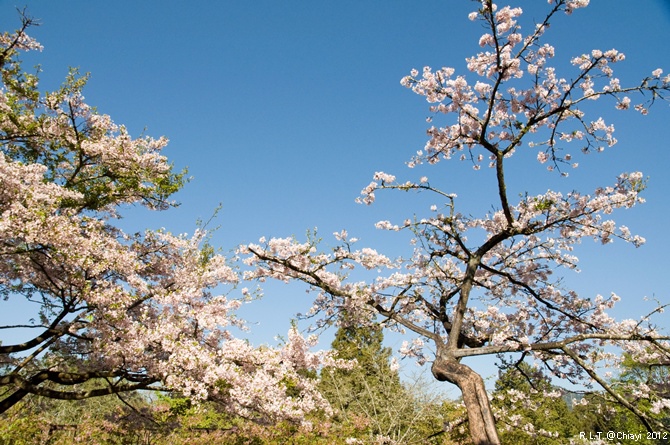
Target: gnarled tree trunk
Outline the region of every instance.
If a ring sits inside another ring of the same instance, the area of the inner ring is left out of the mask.
[[[431,369],[434,376],[438,381],[447,381],[458,386],[462,393],[463,400],[467,410],[470,435],[475,445],[500,445],[494,419],[483,379],[480,375],[467,366],[459,363],[457,359],[446,354],[441,354],[439,350]]]

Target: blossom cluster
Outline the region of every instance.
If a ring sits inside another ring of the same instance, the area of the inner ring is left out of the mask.
[[[555,55],[554,46],[539,42],[555,12],[562,10],[569,14],[575,9],[587,6],[588,1],[558,1],[545,21],[537,25],[524,35],[518,21],[523,12],[521,8],[499,7],[484,0],[481,9],[470,14],[469,19],[483,21],[488,30],[479,40],[479,45],[487,50],[467,59],[467,69],[479,77],[475,82],[469,82],[464,75],[456,75],[456,70],[448,66],[435,70],[427,66],[420,72],[414,68],[400,83],[424,97],[430,105],[430,113],[454,116],[451,124],[440,127],[432,126],[427,131],[430,138],[423,149],[408,164],[413,166],[423,162],[435,163],[442,159],[450,159],[459,151],[461,160],[476,159],[475,169],[479,169],[482,160],[498,151],[510,156],[524,139],[529,147],[545,147],[537,156],[541,163],[551,160],[550,171],[557,164],[570,161],[569,156],[560,155],[561,143],[578,142],[582,151],[602,151],[605,146],[613,146],[617,141],[613,134],[614,129],[600,118],[594,121],[586,121],[580,107],[582,102],[607,96],[615,98],[615,108],[624,110],[630,107],[629,93],[666,90],[670,87],[670,76],[661,78],[662,70],[658,69],[635,86],[624,88],[613,74],[612,64],[622,62],[626,57],[615,49],[603,51],[597,49],[572,59],[572,63],[579,71],[570,76],[573,80],[557,77],[556,68],[547,64]],[[529,77],[527,88],[519,88],[513,80]],[[473,151],[479,146],[485,155],[468,156],[462,152],[466,150]],[[644,115],[647,111],[648,103],[639,103],[633,107]],[[495,155],[488,165],[495,167]]]
[[[199,229],[191,236],[173,234],[163,228],[129,235],[113,224],[123,206],[140,205],[159,210],[171,207],[170,196],[182,186],[184,173],[176,173],[161,152],[167,143],[167,138],[131,137],[126,128],[87,104],[81,91],[87,79],[72,72],[63,86],[54,92],[39,94],[36,77],[21,74],[15,51],[40,47],[20,29],[17,34],[0,36],[2,83],[0,90],[0,267],[0,292],[5,299],[22,299],[39,304],[39,319],[0,328],[32,333],[32,340],[15,345],[2,341],[3,385],[17,384],[5,393],[53,395],[42,375],[63,386],[63,397],[87,397],[66,385],[89,381],[94,388],[89,394],[148,388],[177,391],[194,400],[215,400],[231,412],[266,420],[285,419],[303,421],[307,412],[331,410],[306,372],[324,366],[351,366],[323,352],[313,352],[315,338],[303,338],[296,329],[289,330],[287,342],[281,348],[255,347],[234,335],[247,327],[235,313],[249,296],[243,288],[240,297],[232,297],[240,280],[236,269],[208,243],[208,233]],[[10,408],[10,399],[2,398],[2,411]],[[367,249],[361,256],[374,258]]]

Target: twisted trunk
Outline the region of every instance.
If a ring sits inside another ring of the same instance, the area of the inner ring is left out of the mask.
[[[457,359],[438,352],[431,369],[434,376],[438,381],[447,381],[456,385],[461,391],[468,416],[470,436],[475,445],[500,445],[493,415],[482,377],[467,366],[459,363]]]

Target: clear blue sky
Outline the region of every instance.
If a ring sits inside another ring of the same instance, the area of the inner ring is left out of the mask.
[[[425,174],[446,191],[459,193],[461,207],[481,216],[491,207],[490,171],[473,172],[468,164],[455,161],[426,169],[408,170],[404,164],[425,142],[427,103],[398,84],[411,68],[451,66],[467,75],[464,58],[477,52],[481,26],[466,19],[477,4],[466,0],[418,1],[199,1],[32,1],[0,0],[0,28],[7,31],[19,25],[15,7],[27,5],[29,13],[43,23],[31,33],[46,47],[41,54],[25,55],[26,66],[42,64],[42,88],[56,88],[72,65],[92,74],[84,93],[89,103],[130,129],[133,135],[167,136],[171,142],[165,153],[179,167],[188,167],[193,180],[177,197],[182,206],[164,213],[128,212],[127,225],[192,233],[197,218],[207,219],[221,201],[223,205],[213,242],[225,250],[264,236],[303,236],[307,229],[317,227],[328,243],[332,232],[346,228],[362,242],[394,255],[412,251],[402,238],[375,231],[372,224],[381,219],[401,220],[426,207],[413,208],[406,198],[381,193],[376,206],[364,207],[353,202],[375,171],[388,171],[408,180]],[[647,204],[617,217],[648,240],[640,250],[620,243],[602,247],[587,242],[581,252],[581,275],[568,277],[585,294],[617,292],[624,298],[618,316],[640,316],[640,297],[654,295],[668,302],[667,284],[670,244],[667,233],[670,148],[667,135],[670,113],[668,103],[659,103],[644,120],[632,112],[616,113],[610,103],[602,115],[617,126],[618,145],[602,154],[577,159],[582,166],[563,181],[536,165],[520,163],[511,184],[516,191],[544,192],[550,186],[567,191],[575,188],[587,192],[599,185],[607,185],[622,171],[640,170],[650,176]],[[636,81],[658,67],[670,72],[670,1],[661,0],[592,0],[590,7],[556,19],[546,38],[557,48],[556,63],[562,65],[572,57],[595,48],[615,48],[627,54],[627,61],[615,69],[623,83]],[[299,287],[269,285],[266,298],[243,312],[253,322],[251,338],[257,343],[272,342],[273,335],[286,333],[290,314],[309,309],[310,301]],[[525,16],[541,20],[547,1],[527,0],[513,3],[524,8]]]

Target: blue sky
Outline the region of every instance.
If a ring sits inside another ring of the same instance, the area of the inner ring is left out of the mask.
[[[425,142],[427,103],[398,83],[413,68],[451,66],[466,75],[465,59],[479,50],[480,25],[466,19],[477,4],[465,0],[393,1],[162,1],[32,1],[0,0],[0,29],[13,29],[19,24],[15,6],[24,7],[43,24],[31,32],[45,47],[43,53],[25,55],[26,67],[41,63],[43,89],[56,88],[72,65],[92,74],[84,93],[89,103],[137,135],[167,136],[171,142],[165,153],[179,168],[187,166],[193,179],[176,197],[183,205],[164,213],[126,212],[128,227],[165,228],[173,232],[192,232],[197,218],[207,219],[222,202],[213,242],[225,251],[263,236],[303,236],[307,229],[317,227],[325,240],[332,243],[331,233],[346,228],[364,244],[395,255],[412,251],[403,238],[373,230],[373,223],[382,219],[401,220],[428,209],[423,200],[419,208],[404,196],[383,193],[372,208],[353,203],[375,171],[386,171],[408,180],[426,174],[446,191],[458,193],[461,207],[479,216],[491,208],[490,171],[473,172],[469,164],[453,161],[425,169],[408,170],[404,164]],[[667,302],[668,252],[670,248],[667,232],[670,149],[667,136],[670,107],[660,102],[644,120],[633,112],[617,113],[609,103],[602,115],[616,125],[619,144],[600,155],[578,156],[581,167],[564,180],[522,160],[514,169],[511,185],[516,191],[543,192],[550,187],[588,192],[598,185],[610,184],[621,171],[641,170],[650,177],[647,204],[617,217],[647,239],[648,244],[639,249],[619,243],[602,247],[587,242],[580,253],[582,273],[567,278],[579,291],[592,295],[617,291],[624,299],[617,314],[624,317],[641,315],[640,298],[653,295]],[[641,0],[634,5],[622,0],[592,0],[590,7],[555,19],[546,41],[556,46],[556,64],[560,67],[572,57],[592,49],[617,49],[627,54],[627,62],[614,68],[623,83],[632,83],[659,67],[670,72],[670,1],[666,0]],[[253,321],[251,338],[255,343],[272,342],[273,335],[286,333],[291,314],[309,309],[310,301],[299,286],[269,285],[264,299],[244,309],[244,316]],[[526,16],[541,20],[546,1],[527,0],[511,4],[523,7]]]

